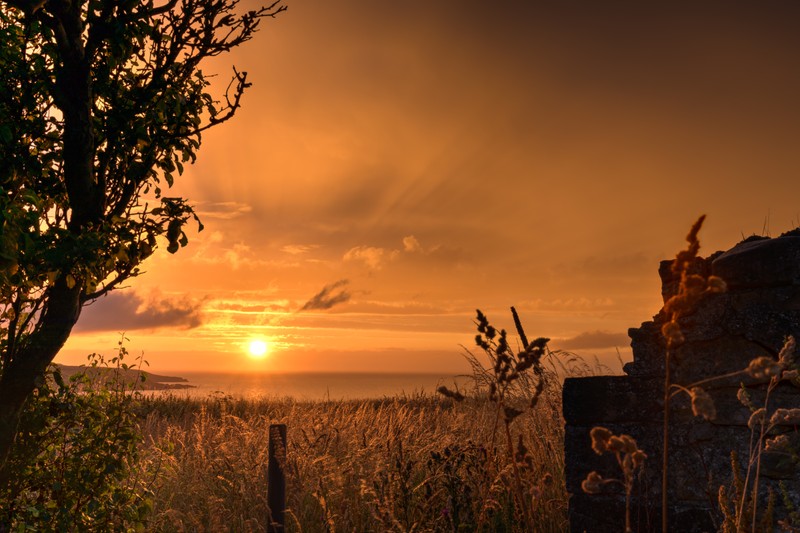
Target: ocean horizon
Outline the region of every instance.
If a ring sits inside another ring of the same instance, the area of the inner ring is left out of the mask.
[[[434,393],[441,384],[453,389],[455,384],[462,388],[469,382],[469,377],[463,375],[436,373],[316,373],[250,373],[188,372],[170,372],[169,375],[186,379],[173,384],[190,387],[146,392],[147,394],[183,396],[195,398],[222,395],[252,399],[261,397],[284,398],[289,397],[298,400],[332,400],[377,399],[386,397]]]

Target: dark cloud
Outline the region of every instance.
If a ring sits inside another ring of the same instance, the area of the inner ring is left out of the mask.
[[[558,343],[554,343],[561,349],[568,350],[601,349],[606,348],[625,347],[630,345],[630,339],[626,334],[603,331],[592,331],[581,333],[574,337],[566,339]]]
[[[201,302],[191,300],[187,298],[169,298],[161,296],[148,300],[132,292],[122,292],[116,291],[84,308],[75,328],[75,332],[103,331],[126,331],[172,327],[191,329],[201,325]]]
[[[346,302],[351,298],[351,294],[343,288],[350,284],[348,279],[343,279],[325,286],[323,289],[304,304],[300,311],[315,310],[326,310],[331,308],[338,304]]]

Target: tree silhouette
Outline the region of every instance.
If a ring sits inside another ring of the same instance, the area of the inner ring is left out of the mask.
[[[254,10],[242,10],[238,0],[0,0],[0,216],[0,489],[8,478],[7,459],[17,433],[22,406],[44,377],[47,368],[69,336],[83,305],[120,286],[123,281],[139,274],[138,265],[154,251],[163,236],[171,254],[187,243],[184,224],[197,217],[185,200],[163,194],[187,163],[195,160],[203,132],[231,118],[238,110],[243,92],[249,86],[246,73],[235,70],[229,84],[217,102],[210,93],[210,81],[200,68],[204,59],[229,51],[252,37],[262,18],[273,17],[287,8],[278,1]]]

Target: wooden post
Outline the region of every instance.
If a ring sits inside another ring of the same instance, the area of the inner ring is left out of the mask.
[[[285,472],[286,462],[286,442],[287,428],[285,424],[271,424],[269,430],[268,486],[267,502],[270,512],[268,533],[285,533],[286,484],[286,476]]]

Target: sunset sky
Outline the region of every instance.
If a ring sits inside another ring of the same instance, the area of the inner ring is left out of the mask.
[[[191,198],[207,229],[190,235],[190,245],[173,256],[162,247],[145,265],[146,274],[86,309],[58,362],[79,365],[91,351],[110,354],[124,330],[132,354],[143,354],[153,371],[351,371],[466,372],[461,345],[472,346],[474,309],[481,308],[496,326],[514,329],[508,307],[517,306],[529,336],[551,336],[551,347],[599,357],[618,368],[617,357],[631,358],[627,329],[651,318],[661,306],[658,260],[670,258],[682,247],[689,227],[702,212],[709,216],[701,234],[704,256],[755,233],[775,236],[800,224],[800,31],[800,2],[673,2],[659,6],[637,2],[487,2],[465,1],[410,2],[295,0],[274,20],[266,20],[254,40],[203,68],[218,73],[218,89],[224,89],[231,64],[248,72],[252,86],[237,117],[205,135],[197,164],[187,170],[170,194]],[[270,346],[265,358],[248,357],[247,345],[260,338]]]

